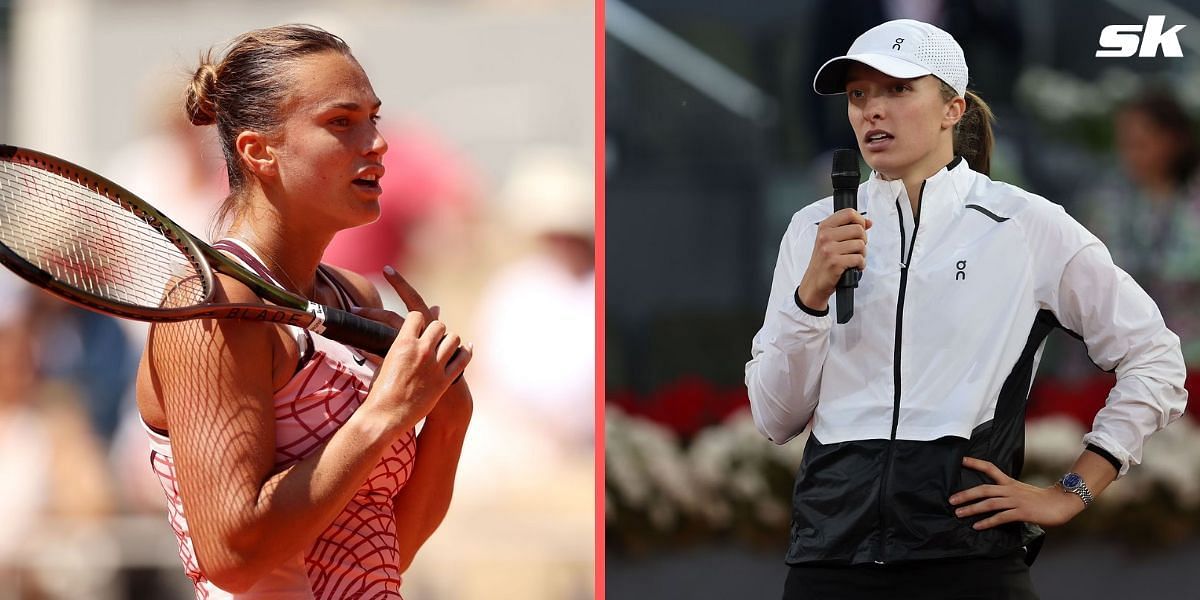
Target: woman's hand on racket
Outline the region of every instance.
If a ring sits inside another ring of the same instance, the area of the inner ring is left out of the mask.
[[[431,308],[409,283],[392,268],[386,267],[383,275],[410,311],[405,317],[384,309],[366,308],[354,310],[356,314],[382,322],[400,330],[397,341],[382,362],[371,393],[375,394],[377,389],[382,388],[381,395],[394,393],[387,383],[392,380],[392,372],[387,369],[395,354],[400,354],[397,346],[405,336],[404,329],[414,321],[431,324],[423,330],[427,333],[431,327],[440,335],[431,349],[433,362],[441,370],[429,375],[437,380],[436,395],[431,400],[422,393],[422,401],[412,403],[416,411],[402,410],[401,415],[417,417],[412,420],[405,419],[406,424],[414,424],[431,413],[440,403],[449,388],[465,388],[465,385],[451,385],[458,381],[473,355],[471,344],[463,347],[459,336],[445,328],[441,321],[437,320],[440,310],[436,307]],[[469,400],[470,393],[463,390]],[[409,388],[410,393],[419,391]]]
[[[468,422],[473,411],[473,400],[461,370],[453,381],[446,395],[437,406],[438,415],[451,417],[453,421]],[[430,307],[420,294],[397,272],[388,265],[384,270],[385,278],[408,308],[425,314],[428,318],[437,319],[441,309],[436,306]],[[473,343],[460,346],[461,342],[456,336],[453,347],[450,347],[452,354],[451,362],[465,358],[468,362],[473,355]]]
[[[382,358],[373,384],[363,407],[375,411],[388,422],[398,427],[398,431],[408,430],[431,412],[454,380],[462,373],[471,357],[469,349],[456,353],[460,342],[459,337],[438,320],[427,321],[424,313],[412,311],[403,317],[391,311],[372,308],[361,308],[354,311],[358,315],[380,321],[399,330],[397,336],[386,356]]]
[[[835,292],[838,281],[847,269],[855,268],[863,271],[866,267],[867,231],[873,223],[853,209],[847,208],[834,213],[820,223],[808,267],[796,291],[799,298],[804,305],[815,310],[825,310],[828,306],[828,299]]]
[[[448,384],[440,389],[448,398],[439,397],[427,410],[420,412],[417,420],[426,416],[437,406],[442,405],[441,399],[450,400],[451,404],[466,404],[465,411],[469,416],[471,403],[470,394],[461,380],[464,369],[473,356],[473,344],[463,346],[459,335],[446,329],[444,335],[438,342],[435,353],[437,363],[443,366],[443,371],[450,379]],[[391,267],[385,267],[384,276],[410,311],[406,317],[382,308],[356,308],[353,312],[360,316],[378,321],[400,330],[416,317],[432,326],[435,322],[444,329],[444,324],[438,320],[440,308],[436,306],[430,307],[413,287]],[[367,355],[381,367],[374,386],[381,386],[381,380],[385,375],[384,366],[395,351],[394,345],[387,358]],[[447,389],[454,390],[462,389],[461,393],[446,394]],[[460,402],[454,400],[460,397],[465,398]]]
[[[411,313],[420,313],[426,321],[432,323],[440,318],[440,306],[430,307],[419,294],[402,276],[389,266],[384,269],[385,277]],[[386,324],[398,330],[402,327],[406,319],[395,312],[380,308],[357,307],[351,310],[354,314]],[[461,346],[461,337],[448,331],[447,335],[439,346],[439,351],[449,350],[457,361],[456,351],[460,349],[466,353],[465,361],[469,362],[473,345]],[[367,353],[376,363],[381,362],[382,358]]]
[[[465,364],[450,364],[460,357],[454,356],[461,349],[468,351],[465,361],[469,362],[472,345],[468,344],[463,349],[459,335],[445,328],[445,324],[437,319],[440,313],[440,307],[434,306],[425,311],[410,311],[407,318],[389,310],[380,308],[358,307],[352,308],[353,314],[385,324],[399,331],[412,316],[419,314],[430,325],[436,324],[444,329],[445,333],[437,347],[437,354],[439,362],[444,363],[448,370],[457,369],[460,375]],[[364,355],[373,363],[380,367],[386,358],[364,351]]]
[[[992,515],[973,524],[974,529],[981,530],[1012,522],[1029,522],[1044,526],[1056,526],[1064,524],[1086,508],[1079,497],[1056,487],[1042,488],[1025,483],[1010,477],[990,462],[966,456],[963,461],[964,466],[982,472],[996,483],[977,486],[952,495],[949,500],[950,504],[957,507],[955,513],[960,519],[988,513]]]

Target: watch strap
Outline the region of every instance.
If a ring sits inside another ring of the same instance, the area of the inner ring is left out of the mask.
[[[1065,492],[1076,494],[1084,503],[1085,507],[1091,504],[1094,499],[1090,490],[1082,478],[1076,473],[1066,473],[1059,481],[1058,484]],[[1078,483],[1071,486],[1066,485],[1066,480],[1073,475],[1078,479]]]

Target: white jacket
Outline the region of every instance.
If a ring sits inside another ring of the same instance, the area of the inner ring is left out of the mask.
[[[1178,337],[1166,328],[1154,302],[1111,259],[1103,244],[1057,205],[1018,188],[988,179],[957,160],[925,182],[917,228],[902,181],[884,181],[875,172],[858,190],[859,210],[874,221],[868,236],[867,268],[855,293],[854,318],[846,325],[834,325],[832,316],[814,316],[799,308],[793,294],[807,267],[819,222],[832,214],[832,198],[813,203],[795,214],[782,242],[762,329],[755,335],[745,378],[756,423],[761,432],[776,443],[785,443],[812,422],[814,434],[824,443],[866,439],[932,440],[942,436],[969,437],[971,430],[993,418],[1002,384],[1017,367],[1039,310],[1049,311],[1064,328],[1082,338],[1094,363],[1117,374],[1117,381],[1084,441],[1104,449],[1121,462],[1120,475],[1140,462],[1145,439],[1182,414],[1185,405],[1184,368]],[[1031,375],[1040,359],[1040,346],[1032,358]],[[830,298],[831,314],[836,314],[836,300]],[[901,408],[892,433],[896,404]]]
[[[917,216],[901,181],[884,181],[875,174],[858,188],[858,209],[875,223],[868,233],[867,267],[855,294],[853,320],[835,326],[836,298],[823,316],[800,304],[795,291],[807,267],[819,222],[832,213],[831,197],[809,205],[795,215],[783,239],[762,329],[755,335],[745,375],[754,419],[761,432],[776,443],[784,443],[813,423],[793,496],[793,519],[787,562],[856,564],[1004,555],[1034,545],[1043,532],[1032,524],[1012,523],[977,532],[970,526],[984,516],[958,518],[947,500],[952,494],[991,481],[961,464],[965,455],[987,460],[1017,479],[1023,466],[1025,405],[1046,335],[1059,326],[1082,338],[1094,363],[1117,374],[1117,381],[1084,443],[1114,464],[1122,475],[1141,459],[1145,439],[1181,415],[1185,405],[1184,365],[1177,336],[1167,329],[1155,304],[1125,272],[1115,266],[1101,242],[1053,203],[1015,187],[992,181],[957,159],[925,182]]]

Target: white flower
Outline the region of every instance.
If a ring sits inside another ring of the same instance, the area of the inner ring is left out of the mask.
[[[713,524],[720,526],[728,525],[733,506],[746,506],[753,512],[757,520],[768,525],[787,524],[790,501],[790,485],[785,489],[771,489],[768,474],[781,469],[790,476],[798,469],[807,433],[783,446],[772,444],[759,433],[748,410],[743,410],[732,415],[721,424],[707,428],[697,435],[687,453],[697,480],[712,499],[708,504],[710,509],[706,515]]]
[[[633,434],[629,431],[632,425],[631,420],[617,407],[607,407],[605,416],[606,430],[605,467],[607,484],[611,483],[612,489],[622,500],[634,507],[643,507],[650,494],[650,486],[641,467],[634,444]]]
[[[1082,437],[1086,432],[1074,419],[1064,416],[1050,416],[1030,421],[1026,427],[1025,458],[1026,464],[1035,469],[1052,473],[1063,472],[1070,468],[1083,450]]]
[[[658,529],[665,530],[675,525],[682,514],[695,515],[701,513],[702,495],[675,435],[665,428],[649,420],[631,417],[615,406],[606,409],[606,486],[620,501],[634,509],[643,511]]]
[[[622,509],[640,512],[658,532],[671,530],[683,518],[698,519],[718,529],[746,526],[784,530],[790,517],[791,483],[801,462],[809,433],[805,432],[782,446],[769,442],[757,430],[748,409],[732,414],[725,422],[703,429],[685,450],[673,432],[649,420],[628,415],[613,405],[606,412],[606,491],[611,499],[606,505],[606,521],[618,527]],[[1180,506],[1191,509],[1200,506],[1200,427],[1182,418],[1147,440],[1142,463],[1105,490],[1102,503],[1110,519],[1119,519],[1123,506],[1148,500],[1153,489],[1161,487],[1169,492]],[[1053,416],[1030,421],[1026,426],[1025,469],[1021,478],[1034,485],[1047,486],[1072,467],[1082,451],[1085,428],[1067,416]],[[1125,85],[1120,74],[1105,79],[1111,93]]]
[[[1182,507],[1190,508],[1200,504],[1200,430],[1187,419],[1179,419],[1147,440],[1143,455],[1143,463],[1131,470],[1130,474],[1137,472],[1149,480],[1165,487]]]

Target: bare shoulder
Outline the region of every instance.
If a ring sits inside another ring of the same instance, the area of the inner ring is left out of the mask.
[[[151,342],[155,341],[156,335],[162,342],[162,339],[167,332],[186,332],[191,343],[206,342],[206,346],[211,345],[224,351],[237,351],[244,345],[258,346],[272,339],[272,328],[268,325],[260,322],[225,319],[195,319],[174,323],[158,323],[151,327]],[[222,304],[229,303],[258,303],[262,302],[249,287],[230,277],[217,273],[214,278],[214,288],[211,302]],[[226,343],[213,345],[209,343],[215,340],[231,341],[235,340],[240,343],[231,346]],[[183,348],[184,351],[190,352],[191,348]]]
[[[364,276],[348,269],[326,264],[324,266],[343,284],[347,287],[355,301],[362,302],[365,307],[382,308],[382,301],[381,296],[374,284]]]
[[[261,299],[257,296],[251,288],[234,278],[217,271],[214,275],[214,290],[213,301],[221,303],[262,303]]]
[[[270,385],[278,337],[272,325],[258,322],[223,319],[194,319],[180,322],[156,323],[151,326],[136,381],[137,403],[143,417],[150,424],[163,428],[178,429],[178,423],[167,423],[166,413],[174,412],[174,421],[179,421],[205,402],[243,386],[253,393],[260,392],[262,378]],[[261,302],[248,287],[233,279],[217,273],[214,279],[213,301],[224,303],[256,303]],[[200,387],[208,387],[203,394],[196,393]],[[203,378],[204,384],[188,382]],[[180,407],[173,411],[168,408],[176,403]]]
[[[248,382],[257,383],[260,378],[270,383],[278,336],[275,327],[269,323],[228,319],[194,319],[180,322],[153,324],[148,337],[145,365],[154,379],[154,396],[160,400],[169,402],[171,385],[163,385],[168,373],[181,379],[202,374],[211,377],[219,374],[223,383],[234,386]],[[260,299],[247,286],[218,273],[214,280],[213,301],[221,303],[261,303]]]

